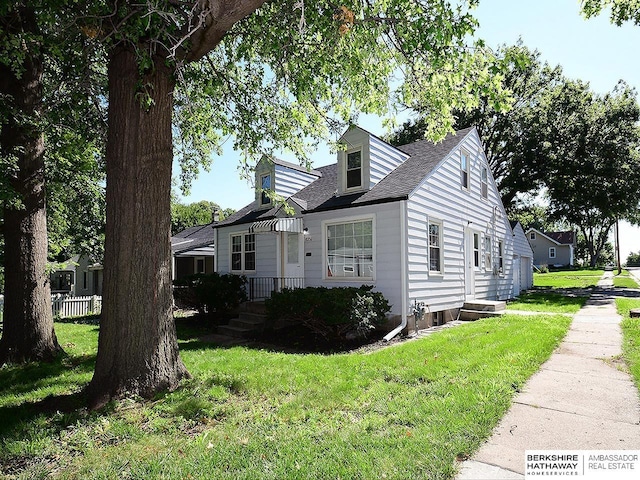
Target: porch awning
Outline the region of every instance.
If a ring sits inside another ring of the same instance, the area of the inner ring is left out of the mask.
[[[255,222],[250,226],[249,231],[251,233],[265,233],[280,232],[303,233],[303,223],[302,218],[278,218]]]

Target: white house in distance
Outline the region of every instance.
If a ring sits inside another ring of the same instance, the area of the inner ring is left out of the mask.
[[[416,303],[424,303],[427,322],[438,323],[456,318],[466,300],[505,300],[531,286],[530,274],[522,276],[531,266],[531,255],[520,227],[515,237],[490,171],[477,130],[470,127],[450,135],[437,144],[424,140],[395,148],[359,127],[351,127],[340,138],[346,149],[337,152],[337,162],[310,171],[283,161],[262,159],[256,167],[256,189],[254,201],[214,227],[217,272],[243,274],[249,278],[249,293],[252,298],[262,298],[283,287],[320,286],[326,287],[372,285],[392,303],[392,321],[405,324]],[[285,198],[294,215],[288,214],[283,206],[274,206],[263,190],[271,190]],[[519,279],[514,291],[514,273]]]
[[[56,270],[50,274],[51,290],[53,294],[61,294],[75,296],[102,295],[103,279],[103,266],[99,263],[92,262],[87,255],[76,255],[66,261]]]
[[[213,226],[217,220],[217,216],[212,223],[205,225],[201,225],[188,228],[171,237],[172,263],[172,280],[176,280],[194,274],[209,274],[214,272],[214,261],[215,251]]]
[[[560,266],[573,266],[574,262],[575,250],[577,245],[575,232],[570,231],[556,232],[543,232],[534,228],[529,228],[526,233],[526,237],[530,244],[533,251],[534,263],[537,266],[545,265]]]

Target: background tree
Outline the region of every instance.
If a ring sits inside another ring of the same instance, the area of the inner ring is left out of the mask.
[[[587,84],[577,81],[568,83],[554,91],[549,97],[547,142],[545,146],[552,161],[549,166],[545,183],[550,204],[551,218],[565,221],[576,226],[584,237],[591,266],[595,266],[603,249],[607,242],[610,230],[617,219],[628,219],[634,222],[640,203],[640,131],[637,123],[640,119],[640,110],[636,98],[636,91],[621,81],[613,91],[603,96],[592,93]]]
[[[236,211],[230,208],[222,209],[217,203],[205,200],[188,204],[182,203],[176,200],[172,200],[171,205],[171,234],[174,235],[189,227],[208,224],[212,222],[213,213],[217,212],[220,220],[224,219]]]
[[[477,107],[469,110],[456,110],[455,115],[456,119],[454,129],[461,129],[476,125],[483,142],[485,153],[507,212],[517,207],[516,200],[520,194],[539,191],[543,187],[546,173],[545,167],[549,160],[547,151],[542,148],[544,142],[545,126],[540,120],[548,117],[543,110],[549,106],[544,100],[546,94],[564,82],[560,66],[553,67],[541,62],[539,51],[530,51],[526,46],[520,44],[510,47],[501,47],[496,55],[505,60],[506,70],[503,77],[503,88],[511,93],[512,101],[508,109],[497,107],[488,95],[481,98]],[[424,138],[429,121],[422,116],[416,120],[407,122],[390,137],[390,142],[395,145],[409,143]]]
[[[0,340],[0,363],[54,359],[61,351],[53,329],[50,288],[47,271],[47,240],[44,177],[44,136],[41,121],[43,110],[43,92],[44,56],[40,42],[41,33],[34,5],[14,5],[5,3],[0,8],[0,114],[0,158],[2,174],[2,199],[5,272],[5,297],[2,336]]]
[[[636,253],[630,252],[626,260],[626,266],[640,266],[640,251]]]
[[[470,48],[469,38],[477,23],[469,14],[443,0],[403,0],[360,2],[339,6],[326,2],[283,1],[263,4],[262,0],[164,2],[129,4],[110,2],[85,20],[84,28],[96,30],[108,51],[109,125],[106,154],[107,186],[107,213],[103,307],[96,369],[88,391],[94,407],[128,390],[148,397],[161,389],[174,388],[187,373],[179,358],[171,308],[170,261],[170,203],[172,148],[172,122],[179,127],[176,145],[192,145],[196,156],[215,148],[219,139],[231,133],[246,159],[255,159],[276,149],[289,149],[303,158],[314,141],[328,137],[333,114],[344,122],[353,121],[355,111],[384,114],[395,97],[407,105],[430,105],[430,133],[433,138],[446,134],[452,123],[451,108],[475,105],[480,92],[495,92],[496,101],[500,101],[496,66],[486,58],[481,48]],[[401,72],[405,75],[394,93],[391,80]],[[188,166],[194,157],[180,159]]]
[[[66,30],[71,19],[64,15],[66,2],[9,2],[0,6],[0,118],[0,206],[3,213],[2,235],[4,242],[4,270],[6,274],[4,328],[0,344],[0,362],[51,359],[61,351],[53,330],[50,289],[47,268],[48,233],[45,203],[58,197],[55,188],[45,189],[45,183],[52,187],[63,182],[66,186],[66,198],[52,202],[60,209],[72,196],[78,199],[74,204],[64,206],[66,213],[57,217],[67,223],[53,221],[54,231],[51,253],[56,254],[56,244],[75,229],[91,221],[87,210],[92,204],[86,199],[87,185],[94,189],[102,177],[98,165],[99,154],[97,145],[103,144],[104,118],[98,98],[104,84],[100,79],[100,72],[90,69],[92,52],[84,49],[83,35]],[[90,237],[85,230],[74,235],[78,245]],[[71,216],[76,222],[69,224]]]

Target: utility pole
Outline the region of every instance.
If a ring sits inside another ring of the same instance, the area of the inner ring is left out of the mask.
[[[618,275],[622,274],[621,273],[621,261],[620,256],[619,235],[619,223],[618,219],[616,219],[615,228],[615,251],[617,262]]]

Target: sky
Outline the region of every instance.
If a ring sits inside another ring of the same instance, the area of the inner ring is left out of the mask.
[[[514,45],[520,38],[524,45],[540,52],[542,60],[554,66],[560,64],[566,77],[587,81],[595,92],[603,94],[612,90],[619,80],[624,80],[640,92],[640,64],[637,60],[640,46],[640,26],[626,25],[619,27],[612,25],[606,15],[586,20],[579,14],[579,0],[480,0],[480,5],[473,13],[480,23],[476,36],[485,40],[488,46],[495,48],[502,44]],[[253,200],[253,186],[241,178],[238,168],[240,155],[233,151],[231,138],[224,147],[223,155],[214,157],[211,172],[202,172],[192,186],[190,195],[181,199],[187,203],[202,200],[214,201],[224,208],[240,209]],[[629,252],[640,252],[640,229],[621,221],[620,230],[620,252],[623,263]],[[359,120],[360,126],[381,137],[386,133],[378,118],[362,115]],[[326,148],[318,151],[312,158],[316,167],[335,162],[335,158]],[[281,158],[296,161],[283,154]]]

